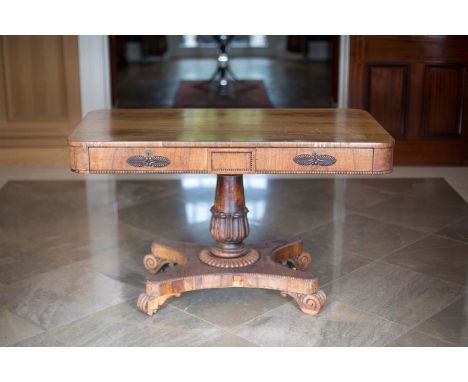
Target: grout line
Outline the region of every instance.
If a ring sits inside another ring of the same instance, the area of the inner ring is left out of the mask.
[[[85,319],[99,313],[116,306],[124,303],[128,303],[134,305],[130,302],[135,301],[135,297],[131,298],[127,299],[113,305],[105,307],[94,312],[89,313],[83,316],[77,318],[69,322],[64,323],[60,325],[47,329],[40,327],[43,331],[43,332],[20,341],[16,343],[18,343],[25,340],[34,338],[38,336],[46,334],[53,337],[53,339],[67,347],[71,346],[62,341],[58,340],[53,333],[54,331],[59,330],[80,320]],[[25,317],[19,316],[23,318]]]
[[[459,299],[463,297],[463,293],[462,295],[457,295],[451,300],[430,316],[422,319],[413,325],[408,325],[396,322],[386,318],[374,312],[369,312],[350,304],[339,300],[334,300],[347,306],[366,314],[377,317],[392,323],[408,328],[408,330],[401,335],[407,334],[410,331],[414,329],[421,324],[425,322],[441,312]],[[445,280],[441,280],[445,282]],[[434,337],[438,339],[440,338]],[[428,333],[422,333],[427,334]],[[418,273],[420,272],[415,272]]]
[[[361,313],[375,317],[388,322],[405,328],[411,331],[411,327],[405,324],[400,323],[389,319],[374,312],[369,312],[358,307],[352,305],[348,303],[340,301],[337,300],[337,302],[355,310]],[[404,334],[407,333],[406,331]]]
[[[374,260],[378,260],[391,254],[394,252],[406,247],[407,246],[413,244],[422,239],[428,236],[433,235],[433,233],[427,233],[423,231],[417,230],[413,228],[412,230],[416,231],[424,235],[421,237],[390,251],[390,252],[384,254],[377,258],[371,257],[355,251],[350,249],[344,248],[344,250],[353,254],[358,255],[364,258]],[[406,229],[408,228],[394,223],[387,222],[353,212],[353,213],[349,215],[356,215],[359,217],[363,217],[370,220],[374,220],[377,222],[386,224],[394,226],[400,228]],[[316,245],[320,245],[323,247],[334,248],[332,245],[318,244]],[[310,230],[310,232],[315,231],[319,226]],[[440,229],[445,229],[448,225],[454,224],[453,222]],[[303,241],[311,241],[303,238]]]
[[[427,336],[445,343],[459,347],[460,347],[460,345],[454,342],[452,342],[444,337],[437,337],[435,336],[424,332],[416,329],[411,329],[414,331],[420,334]],[[429,317],[428,321],[430,319]]]
[[[443,279],[437,276],[428,275],[420,271],[415,270],[411,268],[407,268],[403,266],[389,262],[390,261],[384,260],[399,251],[408,247],[430,236],[436,236],[440,237],[444,239],[451,240],[455,242],[453,245],[466,244],[468,243],[462,242],[457,240],[438,235],[434,233],[429,233],[416,240],[409,244],[403,246],[395,250],[376,260],[381,261],[387,264],[393,265],[407,270],[421,274],[456,286],[461,286],[463,290],[467,293],[468,289],[466,285],[464,285],[449,281]],[[456,221],[443,226],[440,230],[442,230],[453,224],[455,224],[466,217],[463,217]],[[439,247],[430,247],[433,248],[444,248],[445,246]]]
[[[325,287],[330,285],[338,281],[339,281],[345,277],[347,277],[350,275],[351,275],[361,269],[377,262],[378,261],[377,259],[373,259],[373,260],[366,264],[353,270],[348,273],[344,274],[340,276],[334,280],[330,281],[327,283],[321,286],[321,288],[325,288]]]
[[[468,293],[468,288],[464,285],[459,284],[454,282],[445,280],[437,276],[428,275],[420,271],[409,268],[407,268],[398,264],[391,263],[378,258],[377,262],[385,263],[385,264],[397,267],[407,271],[413,272],[423,276],[431,278],[443,283],[447,284],[452,287],[457,287],[462,295]]]
[[[230,334],[241,338],[255,345],[260,346],[262,346],[251,340],[249,340],[243,337],[238,335],[227,328],[223,327],[220,326],[212,322],[197,315],[196,315],[169,303],[170,306],[192,317],[202,321],[228,334]],[[244,323],[241,324],[234,327],[234,328],[246,324]],[[255,318],[261,315],[261,314],[255,317]],[[247,322],[248,322],[252,320],[248,320]]]
[[[451,282],[446,281],[436,277],[427,275],[421,272],[410,269],[407,269],[401,266],[383,261],[379,259],[364,265],[354,270],[349,273],[338,278],[322,286],[322,288],[329,286],[334,283],[342,279],[351,275],[351,274],[363,269],[365,267],[369,267],[375,263],[384,263],[401,269],[406,271],[413,272],[426,277],[432,278],[438,281],[444,282],[450,286],[460,288],[459,294],[456,295],[453,300],[435,313],[427,319],[428,319],[441,311],[447,307],[459,298],[460,298],[467,293],[468,289],[464,286]],[[417,325],[426,320],[422,320],[415,325]],[[339,300],[334,300],[343,303],[345,303]],[[362,311],[366,313],[370,313],[371,312]],[[412,326],[411,329],[412,329],[416,326]],[[351,307],[352,305],[347,304]],[[403,323],[399,325],[404,325]],[[375,315],[375,313],[371,313]]]
[[[399,251],[403,250],[408,247],[417,243],[433,235],[433,233],[427,233],[422,236],[399,247],[389,252],[375,260],[382,260],[386,258]]]
[[[452,241],[456,242],[455,243],[451,245],[462,245],[460,244],[468,245],[468,242],[467,242],[463,240],[447,236],[441,235],[443,234],[435,233],[434,236],[438,236],[437,237]]]
[[[434,232],[428,233],[425,235],[414,241],[410,244],[409,245],[405,245],[397,249],[386,255],[385,256],[385,257],[396,251],[398,251],[423,239],[429,236],[434,235],[440,236],[441,235],[437,235],[437,232],[441,231],[454,224],[456,224],[462,220],[466,218],[466,216],[464,217],[462,217],[445,225],[441,227],[436,231]],[[417,232],[425,233],[426,232],[420,231]],[[402,226],[401,226],[403,228],[407,228]],[[381,259],[384,257],[380,258]]]
[[[444,305],[443,305],[441,309],[440,309],[429,317],[422,319],[412,326],[411,325],[411,330],[414,329],[421,324],[432,318],[444,310],[459,299],[460,299],[464,296],[462,295],[458,295],[460,296],[457,296]],[[428,333],[423,333],[426,334]]]

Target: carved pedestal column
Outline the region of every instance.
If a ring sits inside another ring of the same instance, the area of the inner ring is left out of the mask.
[[[258,260],[259,256],[257,251],[246,246],[243,241],[249,234],[249,225],[247,216],[248,210],[245,205],[245,201],[242,175],[218,175],[214,205],[211,209],[212,215],[210,225],[210,234],[216,240],[216,244],[200,253],[200,260],[209,265],[217,267],[230,268],[234,268],[246,266],[254,263]]]
[[[147,278],[146,291],[138,298],[138,309],[150,315],[157,311],[169,298],[180,296],[183,292],[215,288],[262,288],[280,291],[283,296],[290,295],[304,313],[311,315],[317,314],[326,301],[325,293],[320,291],[317,278],[305,271],[311,260],[310,254],[303,251],[302,239],[296,238],[246,245],[242,242],[249,236],[249,226],[245,201],[242,175],[218,175],[214,205],[211,210],[210,234],[216,241],[211,247],[200,244],[171,242],[159,239],[152,244],[152,254],[145,257],[145,266],[152,274]]]

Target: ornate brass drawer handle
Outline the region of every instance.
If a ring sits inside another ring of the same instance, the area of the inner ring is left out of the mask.
[[[155,156],[151,155],[151,151],[147,151],[146,156],[142,155],[137,155],[131,156],[127,159],[127,163],[131,166],[136,167],[143,167],[147,166],[152,167],[166,167],[171,163],[169,158],[162,156]]]
[[[306,154],[300,154],[294,157],[293,161],[299,165],[304,166],[330,166],[336,163],[336,158],[330,155],[319,155],[315,152],[313,152],[312,155]]]

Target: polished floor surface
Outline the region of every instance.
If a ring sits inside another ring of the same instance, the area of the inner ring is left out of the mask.
[[[207,231],[216,177],[212,176],[184,176],[177,178],[138,179],[87,177],[76,176],[76,180],[15,180],[10,178],[0,189],[0,346],[374,346],[468,346],[468,203],[442,178],[361,178],[311,179],[246,176],[244,180],[251,227],[250,242],[295,235],[303,236],[306,249],[314,255],[309,271],[317,275],[329,301],[316,317],[304,315],[292,300],[274,291],[254,289],[217,289],[187,293],[170,301],[151,318],[135,309],[136,296],[143,290],[145,274],[141,259],[149,250],[151,241],[160,237],[196,242],[211,241]]]
[[[274,107],[332,107],[331,82],[331,64],[327,62],[305,62],[301,60],[295,60],[260,58],[232,58],[231,63],[231,68],[239,80],[261,80],[265,86],[269,98]],[[216,68],[217,63],[215,58],[191,58],[189,59],[172,59],[144,65],[131,65],[118,71],[117,79],[117,106],[121,108],[164,107],[173,107],[181,81],[188,80],[209,80]],[[200,104],[200,100],[194,100],[194,107]],[[242,92],[237,95],[242,97]]]

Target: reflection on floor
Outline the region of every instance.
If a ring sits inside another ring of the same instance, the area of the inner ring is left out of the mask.
[[[326,62],[308,62],[288,60],[278,60],[263,58],[234,58],[231,63],[232,69],[238,78],[242,80],[262,80],[266,88],[268,96],[274,107],[333,107],[331,97],[331,64]],[[191,59],[169,60],[147,65],[133,65],[118,72],[119,79],[117,91],[118,107],[122,108],[163,107],[172,107],[181,81],[186,80],[208,80],[211,76],[216,67],[216,59]]]
[[[468,204],[443,178],[374,179],[280,179],[262,176],[244,177],[252,231],[249,242],[296,234],[304,237],[306,249],[314,255],[309,271],[317,274],[329,301],[317,317],[303,315],[291,300],[274,291],[249,289],[219,289],[187,293],[171,301],[151,318],[137,311],[134,302],[144,284],[143,255],[147,253],[152,239],[162,237],[197,242],[211,241],[207,229],[215,182],[215,176],[185,176],[178,179],[150,180],[122,180],[106,179],[76,180],[8,181],[0,190],[0,345],[39,346],[114,346],[449,346],[468,346]]]

